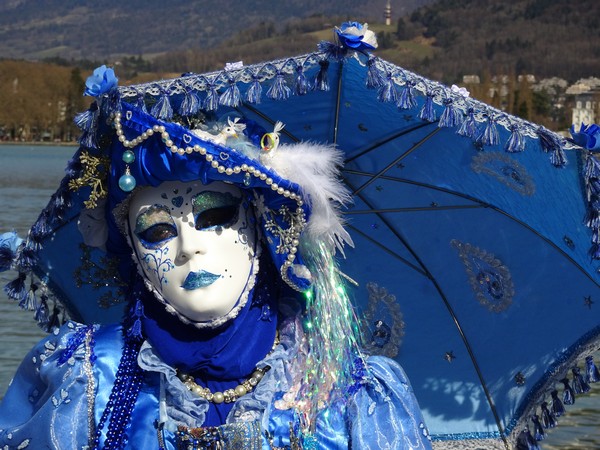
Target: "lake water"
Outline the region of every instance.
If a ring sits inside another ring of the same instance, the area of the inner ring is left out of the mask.
[[[64,175],[64,168],[68,159],[74,151],[73,147],[48,146],[0,145],[0,232],[15,230],[24,237],[29,227],[33,223]],[[9,382],[20,362],[29,350],[44,334],[35,324],[31,312],[23,311],[1,291],[0,298],[0,399],[4,394]],[[596,383],[589,395],[578,397],[576,405],[569,407],[568,414],[560,419],[560,426],[551,432],[541,448],[545,450],[589,450],[600,449],[600,383]],[[15,274],[11,272],[0,273],[0,286],[14,278]]]

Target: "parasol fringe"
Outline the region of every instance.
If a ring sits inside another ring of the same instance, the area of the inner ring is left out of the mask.
[[[34,319],[42,329],[46,329],[49,319],[48,296],[43,293],[40,297],[40,302],[36,310],[34,315]]]
[[[438,125],[440,127],[455,127],[460,125],[462,121],[462,116],[457,112],[452,98],[446,98],[444,101],[445,108],[440,118]]]
[[[546,153],[551,153],[551,163],[556,167],[562,167],[567,164],[566,158],[564,152],[562,143],[556,135],[545,128],[540,126],[536,131],[540,141],[541,146]]]
[[[553,413],[549,410],[547,402],[542,402],[541,407],[541,414],[540,419],[542,424],[545,429],[549,429],[557,427],[557,422],[556,418]]]
[[[388,71],[382,85],[378,88],[378,100],[382,102],[392,102],[398,105],[399,101],[399,97],[397,89],[395,84],[393,80],[393,73],[389,72]]]
[[[268,90],[266,94],[268,98],[275,100],[284,100],[289,98],[291,94],[291,89],[287,86],[286,81],[284,75],[281,71],[278,71],[274,81]]]
[[[310,87],[302,65],[300,63],[296,68],[296,74],[294,86],[294,91],[296,95],[304,95],[308,93]]]
[[[329,62],[328,60],[322,60],[318,62],[320,67],[315,77],[313,88],[314,90],[323,91],[329,91],[330,89],[328,78],[328,74]]]
[[[524,139],[519,127],[515,124],[512,124],[510,127],[511,134],[505,146],[505,150],[510,153],[520,152],[524,151],[525,145]]]
[[[132,103],[135,107],[139,109],[145,113],[149,113],[148,112],[145,100],[145,93],[142,91],[137,94],[134,99]]]
[[[398,106],[401,109],[410,109],[415,108],[417,104],[414,96],[414,92],[416,84],[413,80],[407,80],[406,84],[401,94],[400,99]]]
[[[433,100],[434,92],[427,92],[425,103],[419,113],[419,118],[431,122],[435,122],[436,118],[435,110],[433,106]]]
[[[367,67],[368,67],[366,84],[367,88],[372,89],[377,89],[381,87],[385,82],[380,70],[378,68],[376,64],[378,57],[370,56],[367,62]]]
[[[478,128],[477,123],[475,117],[475,113],[474,108],[470,107],[467,112],[467,118],[463,122],[457,131],[457,134],[474,139],[475,139],[478,133]]]
[[[5,285],[4,290],[6,294],[10,299],[15,300],[21,301],[27,293],[25,286],[26,277],[26,273],[20,271],[18,277]]]
[[[228,82],[228,86],[224,92],[220,95],[219,99],[219,103],[222,105],[233,107],[235,108],[241,104],[241,94],[239,88],[237,84],[233,78],[229,78]]]
[[[570,384],[569,379],[566,377],[560,380],[560,382],[562,382],[564,386],[562,403],[565,405],[573,405],[575,402],[575,393],[573,389]]]
[[[190,89],[185,89],[184,97],[179,107],[178,111],[181,116],[187,116],[195,114],[198,112],[201,103],[197,93]]]
[[[485,127],[481,135],[478,140],[482,142],[485,145],[493,146],[498,145],[499,141],[499,136],[496,124],[496,120],[493,117],[489,116]]]
[[[217,90],[216,85],[210,82],[206,98],[204,100],[203,105],[203,109],[207,111],[214,111],[218,109],[219,101],[219,96]]]
[[[586,366],[586,378],[588,383],[595,383],[600,381],[600,372],[594,362],[592,355],[588,355],[585,360]]]
[[[262,92],[262,86],[260,82],[259,77],[256,73],[252,75],[252,80],[251,84],[246,93],[246,102],[253,104],[260,104],[261,100]]]
[[[578,366],[572,368],[573,380],[572,385],[575,393],[578,394],[586,393],[590,391],[590,386],[585,380]]]
[[[540,450],[540,447],[538,446],[536,441],[531,434],[528,427],[525,427],[520,433],[517,439],[516,448],[518,450]]]
[[[552,404],[551,406],[553,414],[556,416],[554,417],[559,417],[563,415],[566,411],[563,404],[558,395],[558,389],[557,391],[556,389],[551,392]]]
[[[157,101],[151,110],[151,114],[155,117],[162,120],[170,120],[173,116],[173,110],[167,92],[161,88],[159,97]]]
[[[531,416],[531,420],[533,424],[533,428],[534,432],[533,434],[536,441],[541,441],[545,439],[545,432],[540,422],[538,415],[535,414]]]
[[[19,305],[23,310],[32,311],[37,310],[38,306],[37,299],[35,293],[38,288],[37,285],[32,282],[29,289],[27,293],[22,299]]]

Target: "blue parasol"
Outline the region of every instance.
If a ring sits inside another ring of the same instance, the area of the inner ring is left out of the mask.
[[[470,98],[464,89],[446,87],[371,55],[374,42],[343,32],[349,27],[341,27],[334,43],[321,43],[318,52],[250,66],[228,66],[225,70],[206,74],[188,74],[179,78],[97,92],[105,108],[123,101],[146,108],[160,120],[170,121],[174,114],[236,114],[268,131],[276,129],[282,144],[304,141],[334,144],[345,153],[343,176],[355,202],[345,213],[355,247],[347,249],[341,265],[363,326],[365,351],[396,358],[408,373],[436,448],[533,448],[564,411],[598,374],[590,354],[599,347],[600,326],[598,316],[599,279],[596,185],[600,170],[592,154],[545,129]],[[118,262],[109,262],[102,251],[83,246],[75,237],[84,198],[70,198],[69,207],[61,205],[69,193],[64,184],[48,207],[61,210],[61,227],[73,230],[43,242],[34,271],[57,296],[72,317],[84,321],[114,321],[120,318]],[[93,109],[82,122],[83,142],[93,147]],[[33,228],[27,243],[33,250],[42,232]],[[75,258],[61,258],[65,254],[80,254],[86,264]],[[107,278],[115,282],[98,286],[94,280]],[[71,298],[88,299],[75,305]],[[269,147],[271,137],[260,141]],[[55,275],[60,264],[63,277]],[[47,210],[45,219],[56,211]]]

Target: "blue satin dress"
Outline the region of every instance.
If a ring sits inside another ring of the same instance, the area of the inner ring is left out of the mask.
[[[93,328],[69,322],[37,345],[23,361],[0,406],[0,448],[65,449],[85,449],[105,408],[114,381],[123,345],[120,325]],[[431,449],[431,444],[418,405],[406,375],[397,363],[385,357],[369,357],[362,381],[347,399],[329,405],[318,414],[314,433],[300,440],[303,449],[395,449],[412,450]],[[294,448],[294,443],[301,437],[297,432],[299,415],[293,404],[286,400],[285,393],[293,389],[291,369],[301,337],[299,327],[292,321],[280,326],[281,343],[258,365],[271,367],[256,388],[236,401],[224,425],[212,428],[212,435],[224,449],[261,449]],[[144,370],[145,378],[132,415],[127,449],[180,449],[205,448],[192,435],[192,430],[201,428],[210,403],[188,390],[178,378],[174,369],[163,363],[148,341],[139,352],[138,363]]]

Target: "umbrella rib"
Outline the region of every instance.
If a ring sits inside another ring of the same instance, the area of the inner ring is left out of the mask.
[[[357,159],[387,143],[405,135],[413,132],[421,128],[432,125],[430,123],[424,122],[410,128],[401,131],[389,137],[375,143],[363,150],[359,153],[345,160],[345,164],[353,161]]]
[[[405,152],[395,159],[384,168],[374,175],[366,182],[363,185],[353,192],[353,195],[356,195],[367,187],[379,178],[386,172],[407,156],[426,142],[437,133],[442,129],[438,127],[431,132],[415,144]]]
[[[343,67],[344,65],[342,60],[339,64],[338,74],[337,95],[336,102],[336,106],[334,119],[333,140],[334,145],[337,144],[338,131],[340,111],[341,99],[342,82],[343,74]]]
[[[357,210],[347,211],[343,214],[348,215],[357,215],[377,213],[377,214],[390,213],[416,212],[423,211],[433,211],[454,210],[473,209],[486,208],[486,205],[478,204],[480,205],[453,205],[439,206],[417,207],[393,208],[387,209]]]
[[[382,175],[380,178],[381,179],[414,185],[446,193],[475,202],[482,208],[489,208],[501,214],[532,232],[560,253],[569,261],[584,275],[597,286],[600,286],[600,283],[591,276],[572,256],[567,253],[554,242],[526,223],[505,211],[493,205],[471,196],[455,191],[449,189],[411,180]],[[344,173],[355,175],[372,177],[374,175],[370,173],[353,170],[344,170]],[[345,214],[357,214],[357,212],[346,211]],[[399,211],[385,210],[382,212],[405,212]],[[439,206],[433,209],[441,209],[445,207]]]
[[[476,358],[474,353],[458,319],[444,292],[431,272],[426,267],[424,263],[414,251],[402,235],[380,214],[376,214],[384,224],[398,239],[415,259],[421,268],[420,272],[430,280],[434,286],[447,309],[456,327],[470,358],[495,420],[500,435],[507,450],[510,449],[501,420]],[[355,191],[357,196],[365,203],[367,207],[371,207],[367,199],[360,195],[359,191]],[[351,184],[346,180],[344,181],[352,188]]]
[[[428,274],[421,268],[415,265],[406,259],[374,239],[361,230],[347,223],[346,227],[356,232],[380,248],[411,268],[424,276],[428,277]]]

